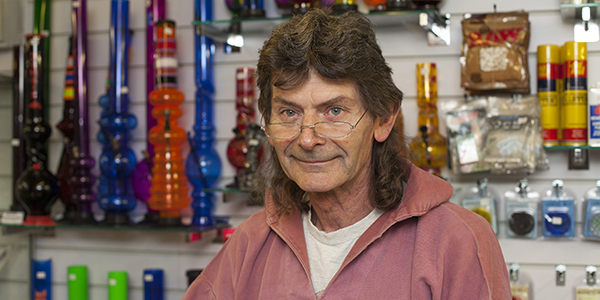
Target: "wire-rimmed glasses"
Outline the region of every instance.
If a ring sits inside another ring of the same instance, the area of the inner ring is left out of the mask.
[[[367,111],[366,109],[355,125],[345,122],[326,122],[328,121],[317,122],[312,125],[305,125],[303,126],[297,123],[290,122],[272,123],[267,124],[261,127],[267,136],[274,139],[293,139],[300,135],[303,128],[313,128],[315,135],[324,138],[343,138],[349,136],[363,118]]]

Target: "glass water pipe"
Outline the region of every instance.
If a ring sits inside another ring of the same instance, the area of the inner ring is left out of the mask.
[[[111,19],[110,34],[111,38],[110,49],[111,54],[110,65],[110,82],[108,111],[100,120],[107,144],[103,149],[99,162],[101,172],[107,179],[106,194],[99,199],[99,204],[106,212],[106,219],[108,224],[124,224],[130,222],[127,213],[135,207],[136,201],[132,191],[130,179],[136,165],[136,157],[128,145],[130,138],[129,131],[135,128],[138,119],[128,112],[129,99],[128,76],[129,45],[130,41],[129,33],[129,0],[111,0]]]
[[[186,142],[186,134],[183,128],[177,125],[177,119],[183,114],[179,106],[184,102],[185,96],[177,87],[176,29],[174,21],[166,20],[160,20],[155,25],[155,45],[156,89],[149,94],[149,101],[154,107],[152,113],[158,124],[151,129],[148,136],[150,143],[155,146],[155,154],[153,158],[152,178],[148,203],[151,209],[159,211],[159,223],[167,225],[180,225],[180,210],[189,206],[190,200],[188,196],[187,179],[180,147]]]
[[[49,214],[51,206],[58,197],[59,189],[59,184],[56,178],[47,168],[47,153],[44,145],[51,133],[51,127],[47,122],[45,116],[46,107],[44,98],[45,74],[48,70],[45,69],[45,45],[45,36],[37,34],[26,35],[25,51],[25,69],[24,92],[25,116],[23,132],[25,140],[28,159],[27,167],[17,180],[16,187],[17,197],[27,214],[24,224],[45,225],[53,225]]]
[[[194,137],[189,136],[191,150],[186,162],[187,177],[193,186],[192,199],[192,207],[194,211],[192,222],[193,226],[215,226],[215,221],[213,217],[213,194],[204,192],[204,188],[213,188],[219,177],[221,168],[221,161],[214,147],[214,133],[215,127],[213,121],[213,96],[214,92],[213,77],[213,69],[214,45],[212,39],[195,29],[195,67],[197,91],[195,95],[196,107],[195,112]],[[195,20],[202,21],[212,20],[212,0],[195,0]]]

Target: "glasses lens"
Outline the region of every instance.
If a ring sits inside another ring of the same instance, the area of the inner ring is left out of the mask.
[[[318,135],[329,138],[339,138],[347,136],[351,133],[352,127],[353,126],[347,123],[327,122],[320,122],[315,124],[315,131]]]
[[[292,123],[278,123],[274,124],[269,124],[265,126],[265,132],[267,136],[274,138],[279,138],[283,139],[287,138],[291,138],[297,135],[299,131],[299,125]]]

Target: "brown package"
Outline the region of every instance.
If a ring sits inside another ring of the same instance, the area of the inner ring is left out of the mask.
[[[518,12],[493,13],[474,15],[462,21],[463,37],[461,64],[461,84],[471,95],[477,95],[495,93],[515,93],[530,94],[529,73],[527,58],[530,32],[530,24],[528,20],[528,13],[522,11]]]

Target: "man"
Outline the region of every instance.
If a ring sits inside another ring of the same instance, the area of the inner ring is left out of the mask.
[[[242,223],[222,249],[188,290],[183,299],[498,299],[511,299],[506,267],[498,242],[488,223],[481,217],[448,201],[452,193],[452,185],[415,167],[407,159],[397,157],[403,141],[393,124],[400,110],[402,94],[394,84],[369,21],[354,12],[333,18],[318,10],[312,10],[302,17],[296,16],[275,30],[260,52],[257,70],[257,83],[260,90],[259,107],[264,117],[263,127],[271,145],[269,168],[262,172],[266,181],[265,208]]]

